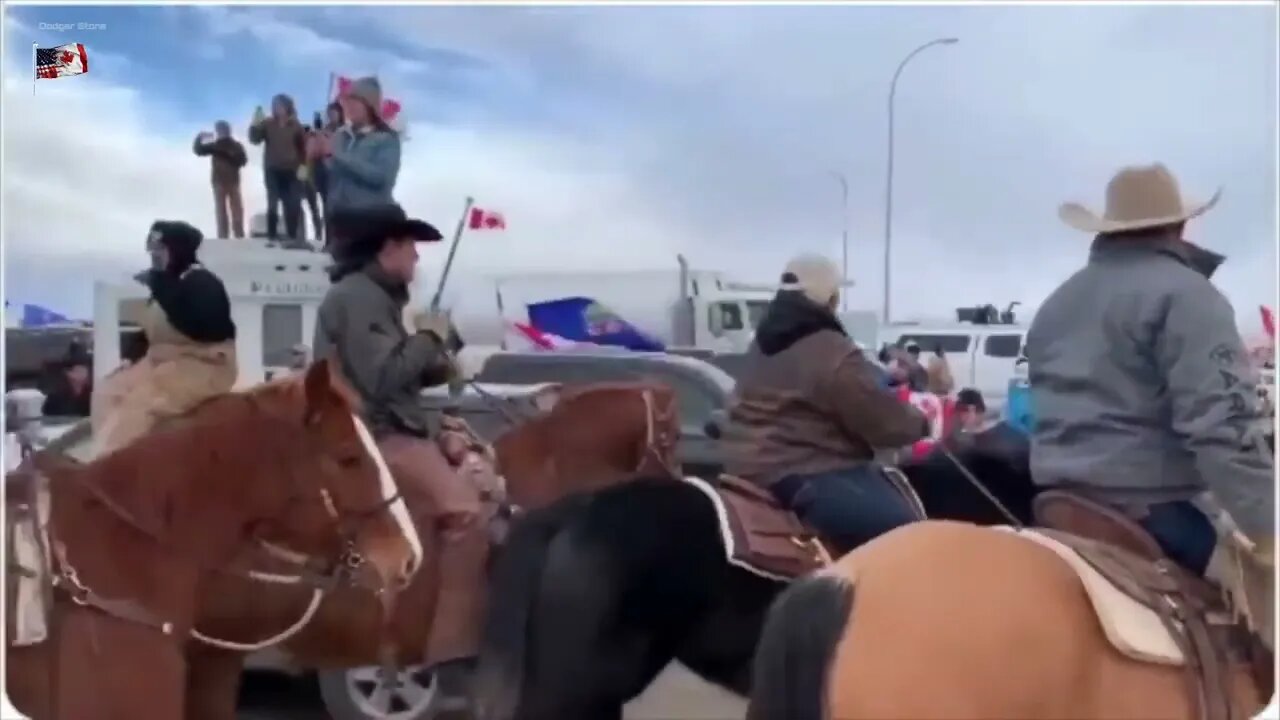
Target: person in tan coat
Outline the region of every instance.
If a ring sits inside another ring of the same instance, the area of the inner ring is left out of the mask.
[[[138,277],[152,290],[142,325],[149,344],[144,358],[110,375],[94,395],[91,414],[97,456],[112,453],[150,432],[160,421],[187,413],[212,396],[231,391],[238,375],[235,348],[236,329],[231,317],[229,297],[220,279],[198,263],[196,253],[203,239],[199,230],[184,222],[156,221],[147,242],[154,266]]]
[[[247,163],[247,158],[243,145],[232,136],[229,123],[221,120],[215,123],[215,133],[211,138],[208,133],[202,133],[196,137],[193,146],[194,155],[211,158],[211,180],[214,196],[217,237],[243,239],[245,235],[244,228],[244,213],[240,179],[241,170]]]
[[[926,364],[927,382],[927,391],[941,397],[948,396],[955,388],[955,382],[948,362],[940,346],[935,346],[933,353]]]

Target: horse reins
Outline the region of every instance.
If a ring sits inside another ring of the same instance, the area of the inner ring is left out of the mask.
[[[645,446],[634,472],[640,473],[651,456],[672,478],[678,478],[680,473],[673,458],[664,453],[662,449],[674,444],[668,434],[671,422],[677,413],[669,405],[666,412],[659,414],[652,387],[645,387],[641,394],[645,409],[646,425]]]
[[[938,443],[936,447],[956,468],[966,480],[986,498],[1009,522],[1011,526],[1019,530],[1025,529],[1025,525],[984,485],[944,443]]]
[[[499,397],[486,390],[474,379],[469,379],[464,383],[473,389],[483,400],[500,414],[513,426],[531,419],[522,412],[516,409],[515,403],[508,399]]]
[[[349,580],[366,560],[354,547],[353,534],[346,529],[348,516],[339,511],[326,487],[320,486],[319,495],[343,545],[343,553],[331,565],[334,569],[328,573],[316,570],[314,558],[273,544],[258,538],[253,538],[264,551],[280,560],[298,565],[300,569],[296,576],[227,567],[214,567],[193,558],[188,558],[200,571],[223,573],[261,582],[284,584],[305,583],[313,587],[312,599],[300,619],[284,631],[260,643],[242,644],[205,636],[192,627],[189,631],[193,638],[222,649],[245,651],[258,650],[281,642],[304,628],[314,616],[324,595],[331,589]],[[78,577],[78,573],[67,557],[65,544],[58,540],[51,521],[45,529],[50,547],[45,549],[43,539],[38,542],[42,554],[52,554],[57,568],[48,582],[52,587],[63,589],[75,604],[96,609],[112,617],[155,629],[167,635],[173,632],[173,623],[161,620],[134,601],[105,598],[98,595]],[[117,519],[163,548],[166,544],[163,534],[143,523],[98,485],[85,479],[78,472],[70,474],[78,487],[84,489]],[[31,489],[33,506],[37,505],[38,483],[51,480],[37,466],[28,484]],[[365,519],[402,499],[398,492],[394,497],[382,501],[372,509],[356,514]],[[254,397],[245,394],[244,398],[260,413]],[[37,530],[38,540],[44,534]]]

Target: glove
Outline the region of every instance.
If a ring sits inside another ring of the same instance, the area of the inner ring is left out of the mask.
[[[310,171],[307,165],[303,164],[298,167],[296,174],[297,179],[304,184],[308,182],[310,175]]]
[[[444,344],[455,333],[450,314],[446,312],[429,310],[416,313],[413,317],[413,327],[418,332],[429,332],[435,335]]]

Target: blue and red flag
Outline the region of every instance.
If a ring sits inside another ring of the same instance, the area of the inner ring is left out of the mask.
[[[663,352],[666,348],[662,342],[623,319],[619,315],[593,299],[585,297],[570,297],[557,300],[528,304],[528,315],[531,326],[541,332],[557,336],[572,341],[627,348],[634,351]]]

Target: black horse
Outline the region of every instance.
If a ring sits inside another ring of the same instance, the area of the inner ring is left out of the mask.
[[[706,680],[744,696],[749,694],[753,654],[770,604],[785,585],[727,564],[714,507],[697,488],[665,478],[644,478],[588,494],[573,496],[523,518],[514,528],[494,568],[490,603],[476,684],[476,698],[481,720],[620,720],[624,704],[642,692],[665,666],[676,659]],[[957,457],[1020,522],[1028,522],[1033,491],[1029,476],[1027,442],[1014,431],[998,425],[955,452]],[[903,468],[931,517],[958,519],[987,525],[1011,522],[944,454],[936,453],[923,462]]]

